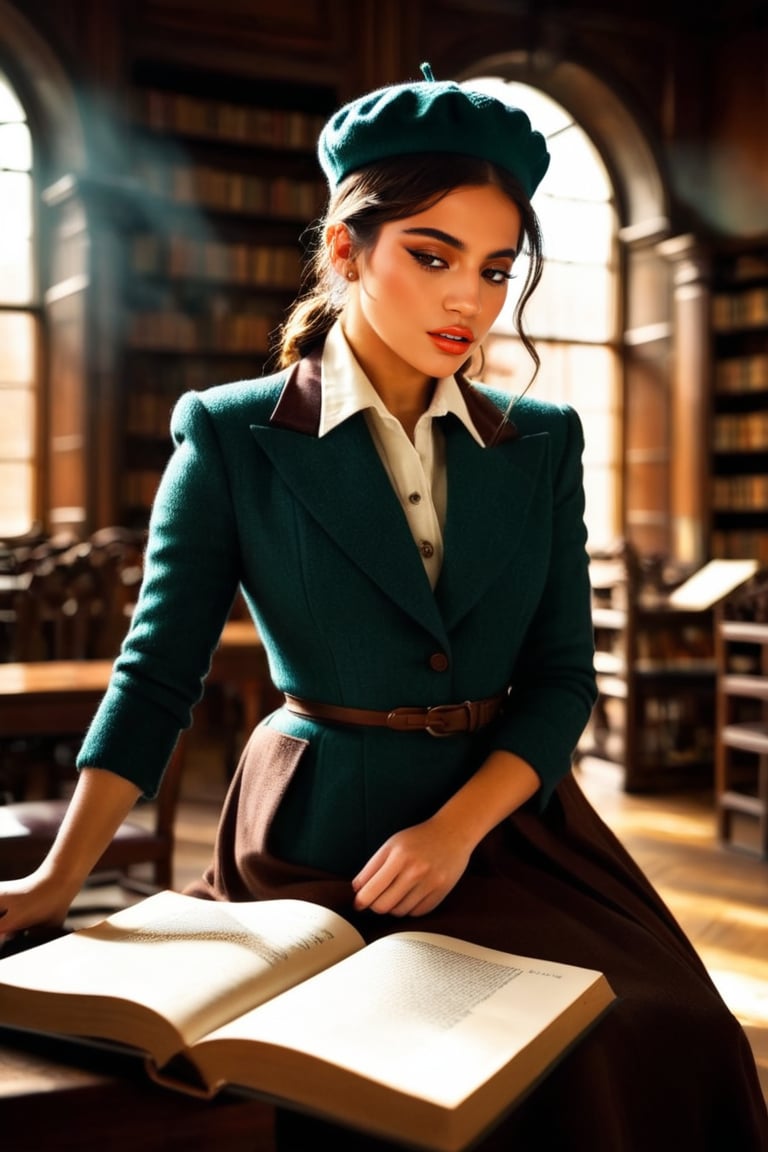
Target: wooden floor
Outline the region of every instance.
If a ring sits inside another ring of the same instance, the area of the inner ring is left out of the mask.
[[[753,855],[721,847],[717,840],[712,795],[705,792],[688,792],[662,796],[626,795],[621,789],[617,768],[595,761],[584,761],[578,771],[580,783],[596,808],[646,872],[694,944],[727,1004],[742,1024],[753,1046],[764,1094],[768,1103],[768,863]],[[748,845],[751,829],[745,829],[743,839]]]
[[[645,870],[697,948],[727,1004],[742,1023],[751,1041],[768,1102],[768,863],[745,853],[723,849],[716,840],[712,796],[705,792],[644,796],[624,794],[616,767],[586,759],[577,770],[580,782],[597,809]],[[209,860],[216,820],[226,787],[226,775],[217,745],[201,743],[186,773],[178,821],[175,884],[178,888],[199,875]]]

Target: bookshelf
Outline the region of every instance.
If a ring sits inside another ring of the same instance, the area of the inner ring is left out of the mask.
[[[677,606],[670,599],[660,564],[655,572],[641,563],[632,547],[625,543],[615,549],[593,554],[590,559],[598,700],[577,752],[577,758],[594,757],[621,766],[624,790],[629,793],[658,792],[685,787],[711,786],[715,752],[713,717],[715,690],[715,666],[712,610]]]
[[[134,526],[143,526],[170,448],[169,419],[173,405],[182,392],[260,375],[269,368],[273,335],[300,288],[309,225],[322,212],[325,190],[314,151],[320,129],[337,102],[333,87],[290,81],[278,82],[138,60],[134,65],[127,111],[131,174],[135,191],[131,224],[125,242],[124,374],[119,522]]]
[[[768,859],[768,572],[762,569],[742,591],[719,606],[717,612],[717,736],[716,791],[718,835],[722,846],[755,853],[763,859]]]
[[[741,246],[719,253],[715,259],[712,301],[713,356],[713,397],[711,431],[711,555],[724,558],[751,557],[768,566],[768,528],[765,521],[768,504],[768,241],[762,245]]]

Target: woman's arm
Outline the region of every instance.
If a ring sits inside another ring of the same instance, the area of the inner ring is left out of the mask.
[[[191,725],[193,709],[202,696],[205,676],[237,591],[240,575],[239,542],[225,456],[212,419],[200,396],[189,393],[179,401],[170,424],[177,444],[163,475],[152,509],[141,589],[128,632],[116,660],[108,689],[84,738],[77,760],[78,768],[101,767],[134,782],[149,799],[155,796],[181,731]]]
[[[429,820],[396,833],[385,842],[353,880],[356,909],[403,916],[423,915],[435,908],[455,885],[465,870],[472,852],[488,832],[533,796],[540,787],[540,779],[530,765],[510,752],[494,751],[478,770]]]
[[[61,923],[77,893],[140,795],[155,796],[181,730],[190,724],[193,706],[200,698],[211,657],[236,592],[240,576],[239,545],[225,455],[208,409],[196,393],[180,399],[171,422],[176,448],[165,471],[153,507],[141,591],[128,634],[117,657],[108,689],[85,736],[78,757],[79,781],[56,841],[43,864],[27,877],[0,883],[0,934],[16,932],[36,924]],[[232,417],[250,448],[249,421],[240,421]]]
[[[543,811],[558,783],[570,769],[573,754],[598,695],[593,662],[594,646],[582,461],[584,441],[580,419],[574,410],[565,406],[556,415],[550,406],[545,416],[520,408],[515,418],[523,435],[547,432],[551,456],[550,473],[552,504],[548,566],[537,607],[528,623],[527,633],[517,655],[510,696],[500,719],[490,733],[494,748],[512,753],[535,768],[540,784],[534,805]],[[544,521],[535,528],[540,535],[548,530]]]
[[[96,768],[86,768],[80,772],[76,787],[55,841],[42,864],[31,875],[15,880],[0,882],[0,938],[38,924],[57,924],[63,921],[73,900],[140,795],[140,790],[129,781],[113,773]]]

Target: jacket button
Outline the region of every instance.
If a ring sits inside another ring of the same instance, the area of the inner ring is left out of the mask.
[[[447,670],[449,666],[449,660],[446,654],[441,652],[438,652],[431,655],[429,661],[430,668],[434,671],[439,672],[443,672]]]

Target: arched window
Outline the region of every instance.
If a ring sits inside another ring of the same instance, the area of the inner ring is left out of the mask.
[[[0,427],[0,539],[20,535],[30,530],[35,518],[35,457],[37,414],[37,363],[39,339],[39,304],[36,277],[32,141],[25,111],[7,77],[0,71],[0,218],[4,222],[0,234]]]
[[[618,223],[611,183],[601,158],[588,136],[563,107],[541,91],[525,84],[494,77],[474,77],[469,84],[491,91],[528,112],[533,123],[546,136],[551,156],[550,167],[533,200],[543,231],[545,267],[543,278],[526,310],[527,328],[541,355],[541,369],[533,387],[536,397],[572,404],[585,426],[586,446],[584,460],[587,522],[590,548],[605,547],[621,533],[621,468],[622,446],[618,252]],[[512,316],[518,294],[513,290],[525,280],[525,257],[519,258],[507,304],[487,343],[485,379],[517,393],[525,389],[531,374],[531,363],[515,333]]]

